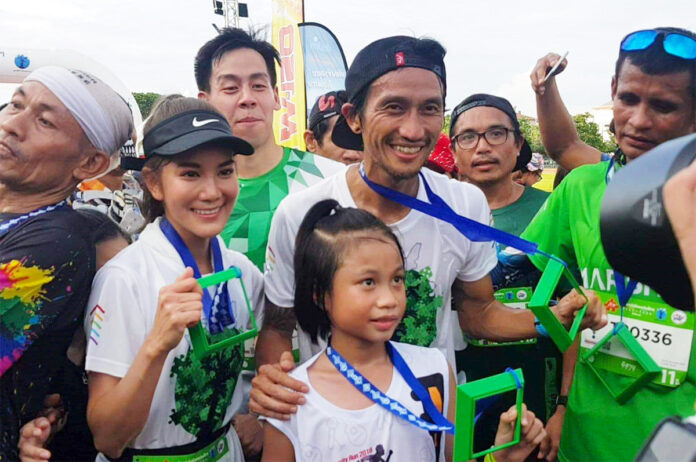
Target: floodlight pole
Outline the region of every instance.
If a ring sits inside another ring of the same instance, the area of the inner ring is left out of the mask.
[[[224,9],[225,27],[231,27],[239,28],[238,0],[223,0],[224,5]]]

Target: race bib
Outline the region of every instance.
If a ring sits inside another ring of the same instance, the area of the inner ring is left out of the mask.
[[[677,387],[683,383],[686,377],[691,353],[694,325],[694,314],[675,309],[663,303],[638,300],[632,300],[625,306],[623,321],[631,333],[650,356],[662,369],[661,374],[653,380],[654,383],[668,387]],[[612,339],[595,355],[593,366],[618,374],[633,377],[641,376],[642,370],[638,363],[618,339]],[[609,323],[602,329],[594,332],[588,329],[582,331],[581,348],[588,350],[592,348],[603,338],[610,333],[615,325],[621,321],[620,310],[616,295],[605,292],[595,291],[607,308]]]
[[[518,288],[508,288],[499,290],[494,293],[496,300],[511,308],[520,309],[527,309],[528,304],[533,292],[531,287],[522,287]],[[537,343],[537,339],[534,338],[511,342],[497,342],[484,339],[475,339],[465,335],[470,344],[481,347],[495,347],[517,345],[529,345]]]

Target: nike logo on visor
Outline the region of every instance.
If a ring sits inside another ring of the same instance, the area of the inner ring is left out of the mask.
[[[199,121],[195,116],[192,122],[193,127],[200,127],[213,122],[219,122],[219,120],[217,119],[208,119]]]

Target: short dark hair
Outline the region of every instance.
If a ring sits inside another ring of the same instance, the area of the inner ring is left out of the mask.
[[[400,243],[389,227],[371,213],[361,209],[341,207],[336,200],[328,199],[319,202],[312,206],[303,219],[297,234],[294,259],[295,281],[294,309],[298,323],[310,336],[313,342],[317,343],[317,337],[326,338],[330,330],[331,325],[324,306],[325,295],[331,293],[334,275],[341,265],[346,251],[354,246],[355,233],[377,233],[392,240],[396,245],[403,261],[403,253]]]
[[[323,146],[323,137],[328,131],[330,127],[332,119],[339,116],[335,116],[324,119],[317,123],[312,127],[310,129],[313,134],[315,139],[319,146]]]
[[[272,44],[260,38],[260,32],[252,29],[248,32],[238,28],[222,28],[218,35],[204,44],[199,50],[194,61],[194,73],[199,91],[210,92],[210,81],[213,65],[220,61],[225,53],[238,49],[247,48],[258,52],[264,60],[269,74],[272,86],[275,87],[277,82],[277,75],[275,66],[276,62],[280,65],[280,57],[278,52]]]
[[[650,46],[643,50],[629,51],[620,50],[615,69],[615,78],[618,79],[623,63],[627,58],[631,64],[637,67],[644,73],[650,75],[663,75],[689,71],[692,77],[691,82],[691,92],[692,98],[696,98],[696,60],[692,59],[690,60],[684,59],[671,55],[664,51],[663,44],[666,34],[673,33],[677,33],[691,37],[696,40],[696,34],[685,29],[670,27],[660,27],[654,29],[664,33],[658,35]]]

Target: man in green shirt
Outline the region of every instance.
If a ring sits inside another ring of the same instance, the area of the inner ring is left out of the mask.
[[[616,138],[619,148],[613,160],[581,166],[573,170],[552,194],[522,236],[538,243],[541,249],[558,256],[581,273],[584,285],[596,291],[608,309],[610,325],[598,332],[586,331],[565,354],[562,392],[570,390],[561,438],[557,428],[548,432],[560,438],[559,460],[567,461],[616,461],[633,460],[657,423],[668,415],[692,415],[696,393],[696,365],[693,342],[694,316],[668,306],[651,288],[638,283],[622,313],[616,291],[617,277],[607,260],[601,243],[599,221],[601,203],[606,186],[615,171],[660,143],[696,131],[696,34],[681,29],[662,28],[632,33],[623,39],[612,85]],[[618,390],[627,387],[641,372],[633,356],[615,339],[592,359],[593,368],[583,358],[621,319],[662,371],[655,379],[623,404],[619,404],[608,389]],[[544,140],[575,130],[569,125],[561,126],[563,107],[552,79],[543,89],[532,75],[546,112],[540,118],[540,126]],[[568,136],[559,155],[569,167],[600,161],[600,153],[587,145],[573,141]],[[541,270],[547,265],[544,259],[535,256],[530,259]],[[597,376],[602,375],[606,385]]]
[[[532,155],[530,147],[521,134],[516,113],[507,99],[487,94],[474,94],[462,101],[452,112],[450,134],[457,168],[475,185],[483,191],[492,212],[495,227],[515,235],[520,235],[548,197],[549,193],[513,182],[513,173],[528,163]],[[468,347],[456,353],[457,369],[465,371],[468,382],[500,373],[507,367],[523,369],[525,376],[525,402],[530,410],[545,423],[553,414],[560,381],[560,354],[550,339],[544,338],[500,343],[482,339],[468,338]],[[509,306],[525,309],[539,274],[535,272],[523,281],[515,280],[503,284],[494,277],[497,299]],[[477,425],[477,444],[486,448],[493,444],[497,428],[497,417],[511,404],[500,401],[481,417]]]
[[[241,29],[225,28],[215,37],[202,46],[196,56],[194,66],[200,98],[207,100],[227,118],[235,134],[250,143],[254,148],[254,155],[236,161],[240,186],[240,191],[234,211],[222,233],[222,237],[229,247],[243,253],[263,271],[268,234],[272,217],[280,201],[290,193],[303,189],[343,169],[343,165],[326,158],[276,144],[273,132],[273,113],[280,108],[275,62],[280,64],[278,52],[272,45]]]
[[[273,131],[273,113],[280,108],[275,63],[280,64],[278,51],[270,44],[241,29],[223,28],[219,34],[201,47],[195,58],[194,70],[200,98],[208,101],[226,117],[235,134],[254,146],[254,155],[236,160],[240,190],[234,210],[225,228],[221,234],[228,247],[243,253],[263,271],[271,220],[280,201],[290,193],[303,189],[343,169],[343,165],[328,159],[298,150],[279,146],[275,141]],[[233,421],[246,456],[252,458],[261,452],[263,441],[261,426],[252,415],[238,415]],[[245,368],[249,373],[244,384],[248,390],[254,369],[253,341],[249,341],[245,350]],[[205,119],[193,123],[206,124]]]

